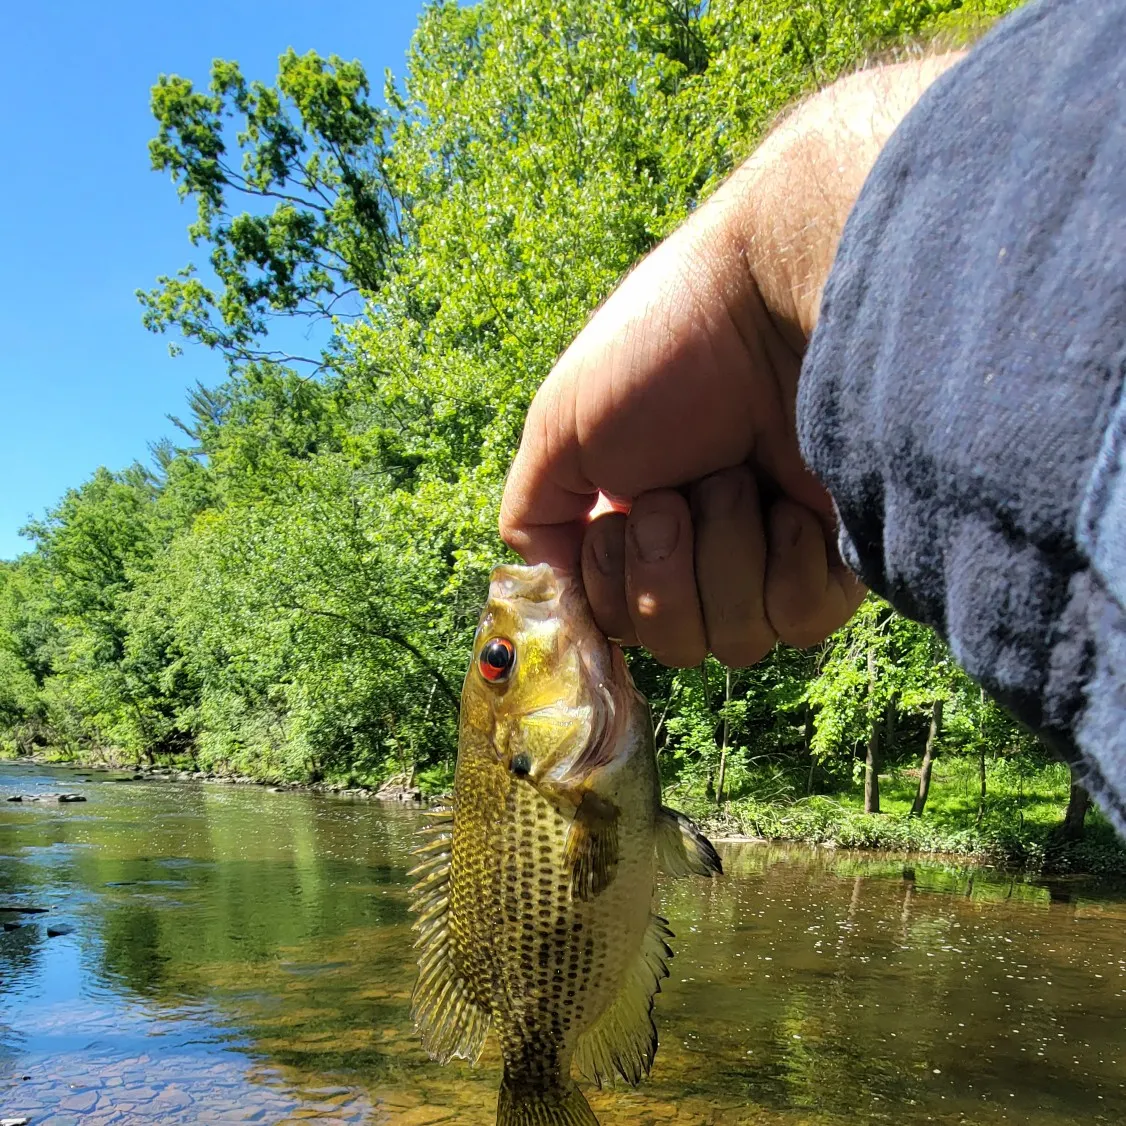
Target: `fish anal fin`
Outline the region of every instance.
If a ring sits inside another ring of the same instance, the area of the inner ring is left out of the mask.
[[[658,1039],[653,1017],[654,997],[660,990],[660,981],[669,975],[668,964],[673,954],[667,940],[673,937],[666,920],[654,914],[647,929],[641,949],[628,971],[619,993],[591,1028],[580,1037],[574,1059],[578,1071],[600,1087],[616,1073],[632,1086],[648,1075],[657,1049]]]
[[[561,1087],[544,1089],[514,1085],[506,1074],[503,1079],[498,1098],[496,1126],[599,1126],[598,1121],[583,1094],[573,1082],[568,1081]]]
[[[656,842],[658,865],[661,872],[674,877],[722,875],[722,863],[713,845],[694,823],[684,814],[662,805],[658,814],[656,828]]]
[[[618,828],[619,812],[615,804],[588,790],[582,797],[575,811],[567,836],[564,852],[564,863],[570,867],[572,897],[577,900],[587,901],[604,891],[612,879],[618,863]]]
[[[449,851],[441,848],[439,842],[450,825],[446,822],[423,829],[431,839],[414,853],[423,860],[411,873],[420,877],[413,889],[411,909],[420,916],[413,928],[419,933],[415,945],[418,950],[419,977],[412,996],[412,1019],[421,1035],[424,1048],[432,1058],[444,1063],[455,1057],[465,1058],[472,1064],[479,1058],[490,1024],[490,1015],[472,1000],[467,984],[457,971],[452,955],[446,918],[449,906]]]

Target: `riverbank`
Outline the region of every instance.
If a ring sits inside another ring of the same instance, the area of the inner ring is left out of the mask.
[[[962,776],[966,765],[950,759],[936,776],[936,788],[924,817],[909,815],[912,780],[908,772],[883,776],[884,812],[866,815],[859,806],[860,791],[767,801],[744,797],[725,802],[720,809],[699,794],[668,793],[667,800],[692,815],[712,839],[793,842],[829,848],[954,858],[964,862],[1030,873],[1126,877],[1126,845],[1096,810],[1089,811],[1083,839],[1066,841],[1057,834],[1066,802],[1066,791],[1060,789],[1064,775],[1049,766],[1024,781],[1018,796],[997,784],[982,816]],[[120,761],[106,754],[84,759],[48,753],[20,758],[25,762],[66,765],[86,771],[115,774],[137,782],[188,781],[264,787],[269,792],[295,791],[328,794],[359,801],[384,801],[421,805],[440,800],[453,779],[414,779],[403,773],[367,786],[354,777],[332,781],[297,781],[264,776],[196,770],[187,760],[152,765]]]
[[[829,848],[869,850],[900,854],[954,857],[964,861],[1029,873],[1126,876],[1126,846],[1103,819],[1092,813],[1083,840],[1063,841],[1052,828],[1036,822],[1013,826],[991,820],[956,828],[925,817],[919,818],[896,812],[866,814],[830,797],[815,797],[783,805],[741,801],[728,803],[722,811],[692,810],[711,839],[749,839],[798,842]]]
[[[719,808],[699,794],[667,792],[669,803],[682,806],[715,836],[725,838],[745,837],[798,842],[829,848],[875,850],[916,855],[945,856],[968,862],[1030,873],[1126,876],[1126,845],[1096,808],[1088,809],[1079,838],[1068,839],[1062,831],[1070,795],[1071,775],[1065,764],[1002,755],[987,761],[984,796],[980,761],[975,757],[948,756],[936,762],[924,814],[912,816],[919,781],[918,770],[907,764],[879,776],[880,814],[865,814],[862,778],[830,794],[808,795],[793,792],[793,781],[768,772],[739,779],[735,797]]]
[[[396,775],[382,781],[379,786],[368,786],[356,783],[352,780],[337,782],[284,780],[274,777],[199,770],[192,765],[177,761],[170,764],[148,764],[122,761],[103,755],[85,758],[48,752],[29,756],[0,756],[0,761],[17,762],[45,766],[65,766],[83,772],[119,775],[116,781],[159,782],[201,782],[264,787],[269,792],[306,792],[338,795],[364,800],[392,801],[423,805],[431,799],[405,774]]]

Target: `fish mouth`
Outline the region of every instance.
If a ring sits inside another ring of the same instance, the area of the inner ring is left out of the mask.
[[[621,684],[633,687],[618,645],[608,640],[594,620],[580,576],[570,572],[555,569],[545,562],[534,565],[502,565],[493,569],[490,579],[489,601],[509,603],[519,616],[530,622],[557,619],[569,641],[576,649],[591,685],[600,687]]]
[[[502,565],[494,568],[490,577],[490,599],[537,604],[554,603],[558,601],[561,591],[560,577],[548,563],[533,565]]]
[[[595,623],[580,577],[543,563],[531,566],[507,565],[496,567],[491,575],[490,601],[507,602],[524,621],[556,621],[577,658],[578,670],[585,683],[581,705],[554,703],[525,712],[522,720],[543,728],[572,729],[577,725],[587,728],[584,742],[548,767],[545,779],[587,774],[608,764],[613,759],[623,726],[640,699],[619,646],[608,639]]]

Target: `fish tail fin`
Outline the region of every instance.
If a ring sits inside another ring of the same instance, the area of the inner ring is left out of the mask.
[[[500,1088],[497,1111],[497,1126],[599,1126],[597,1119],[580,1089],[568,1079],[563,1085],[545,1090],[530,1090],[526,1087],[514,1085],[506,1073]]]

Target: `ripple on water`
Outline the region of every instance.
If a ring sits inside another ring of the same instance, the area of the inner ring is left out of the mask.
[[[0,905],[42,906],[43,915],[0,914],[22,925],[0,934],[0,1114],[56,1124],[363,1122],[416,1126],[493,1126],[499,1061],[492,1043],[477,1069],[425,1061],[408,1019],[414,971],[406,873],[417,814],[302,794],[270,795],[255,787],[93,782],[81,818],[62,807],[0,803]],[[662,887],[663,910],[677,933],[677,956],[657,1006],[661,1045],[653,1075],[640,1089],[590,1093],[603,1125],[852,1126],[863,1123],[1055,1126],[1126,1121],[1126,901],[1119,890],[1076,882],[1049,885],[936,864],[774,847],[724,847],[724,880],[670,882]],[[0,769],[0,790],[80,788],[65,770]],[[71,935],[47,938],[47,926],[61,921],[76,926]]]

